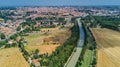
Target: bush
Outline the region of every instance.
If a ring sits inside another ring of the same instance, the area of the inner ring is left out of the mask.
[[[97,63],[96,58],[94,58],[92,62],[92,65],[96,65]]]

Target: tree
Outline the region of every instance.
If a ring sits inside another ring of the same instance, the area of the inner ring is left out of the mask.
[[[18,34],[13,34],[15,35],[10,36],[10,39],[14,39],[15,40],[17,38]]]
[[[18,45],[18,43],[16,42],[14,43],[10,46],[14,47]]]
[[[91,46],[89,46],[89,49],[91,50],[95,49]]]
[[[96,58],[94,58],[92,62],[92,65],[96,65],[97,63]]]
[[[5,39],[6,37],[4,33],[1,33],[0,36],[1,39]]]
[[[38,54],[39,52],[39,50],[37,48],[35,51],[35,54]]]
[[[43,18],[42,17],[39,17],[35,18],[35,20],[43,20]]]
[[[19,31],[21,30],[21,27],[19,25],[16,30]]]
[[[29,27],[25,27],[27,28],[23,31],[27,33],[30,32],[31,32],[31,28]]]
[[[9,48],[10,46],[10,44],[5,44],[5,48]]]
[[[66,19],[64,18],[60,17],[58,20],[61,22],[62,22]]]
[[[5,41],[0,41],[0,47],[1,47],[7,43],[8,43],[8,40],[3,40]]]

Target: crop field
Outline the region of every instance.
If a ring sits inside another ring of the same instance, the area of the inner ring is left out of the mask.
[[[28,63],[26,61],[22,55],[22,54],[19,50],[18,48],[7,48],[3,49],[0,49],[0,67],[30,67]]]
[[[120,67],[120,32],[114,31],[109,29],[103,28],[105,29],[97,28],[91,28],[91,30],[95,38],[97,45],[97,67]]]
[[[59,30],[53,30],[52,28],[52,31],[48,30],[51,32],[43,32],[39,31],[35,33],[33,33],[28,36],[26,36],[24,37],[27,42],[27,44],[28,44],[26,48],[28,52],[29,51],[30,52],[36,49],[39,49],[40,54],[42,54],[48,52],[46,53],[51,54],[54,50],[55,52],[56,47],[57,47],[63,44],[66,40],[67,39],[70,37],[71,33],[69,30],[61,30],[57,29]]]

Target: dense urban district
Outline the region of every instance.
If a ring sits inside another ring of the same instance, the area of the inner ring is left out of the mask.
[[[93,6],[89,7],[85,6],[81,7],[77,6],[66,6],[68,7],[62,6],[45,7],[41,7],[35,6],[37,7],[1,7],[0,10],[0,67],[119,67],[120,65],[120,10],[119,12],[120,8],[119,6]]]

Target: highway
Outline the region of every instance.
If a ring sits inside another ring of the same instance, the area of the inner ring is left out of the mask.
[[[69,58],[65,66],[63,67],[75,67],[76,64],[78,60],[82,50],[82,48],[84,44],[85,35],[84,32],[82,25],[82,23],[80,23],[80,18],[78,19],[77,20],[79,27],[80,32],[79,36],[80,38],[78,42],[78,44],[76,48],[76,51],[72,53],[71,57]]]

